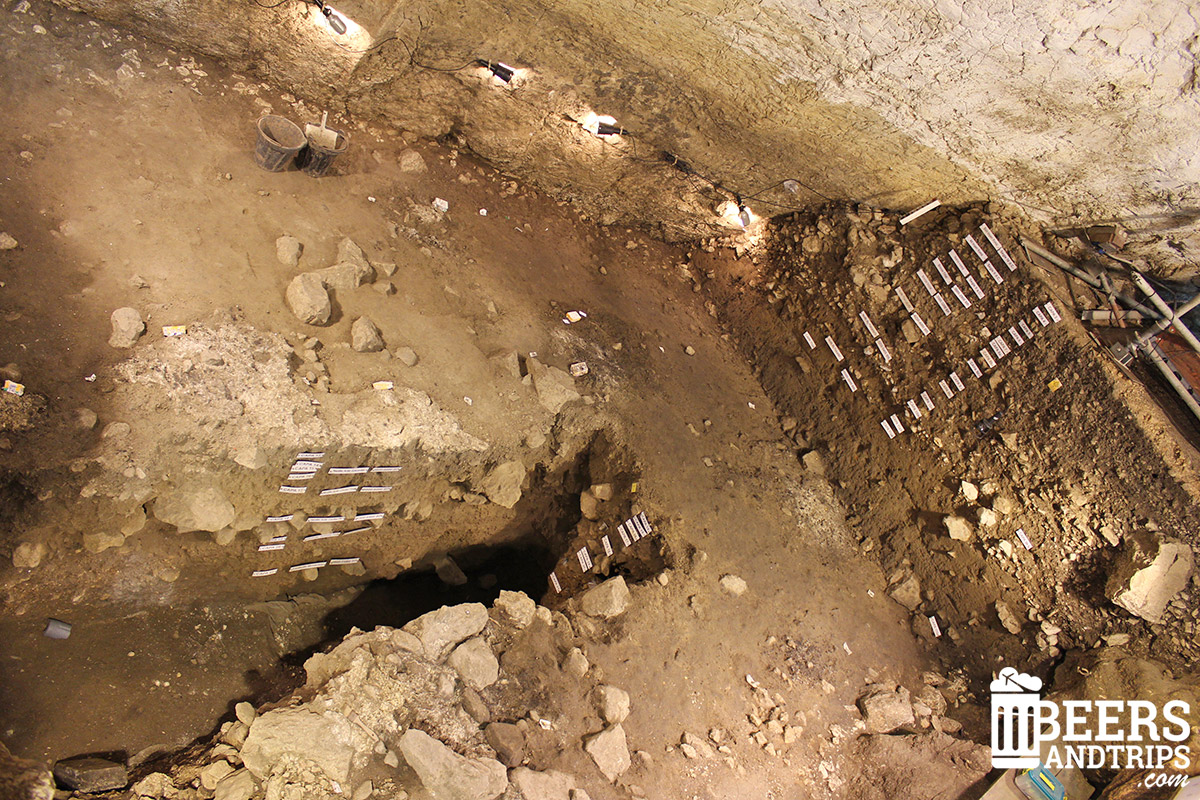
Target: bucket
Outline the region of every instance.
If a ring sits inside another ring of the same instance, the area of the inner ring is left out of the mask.
[[[298,152],[305,146],[306,140],[304,134],[297,125],[282,117],[271,115],[267,115],[260,118],[257,123],[258,136],[254,154],[257,165],[270,172],[279,172],[286,169]]]
[[[348,136],[341,131],[310,123],[304,128],[308,146],[297,158],[297,166],[308,175],[319,178],[326,173],[336,158],[348,148]]]

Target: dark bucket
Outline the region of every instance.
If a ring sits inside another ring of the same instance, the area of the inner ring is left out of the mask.
[[[348,137],[344,132],[328,128],[324,130],[333,135],[333,145],[329,146],[329,142],[322,143],[317,140],[317,135],[313,132],[321,130],[315,125],[310,124],[306,127],[307,141],[308,146],[299,155],[296,162],[298,167],[307,174],[314,177],[320,177],[324,175],[339,155],[346,151],[349,142]]]
[[[258,136],[254,154],[256,164],[267,171],[278,172],[285,170],[306,143],[305,135],[297,125],[282,117],[267,114],[259,119],[257,125]]]

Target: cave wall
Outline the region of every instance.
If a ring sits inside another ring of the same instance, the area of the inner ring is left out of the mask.
[[[793,195],[775,187],[750,203],[762,215],[816,203],[822,195],[903,210],[937,197],[949,204],[989,198],[1010,202],[1049,226],[1122,218],[1134,232],[1133,250],[1150,258],[1161,271],[1177,271],[1192,253],[1194,184],[1200,176],[1195,81],[1197,23],[1189,4],[1175,0],[1061,3],[885,0],[760,0],[736,4],[702,0],[635,0],[504,3],[497,0],[426,0],[391,4],[352,0],[333,5],[362,29],[334,38],[313,7],[290,1],[215,5],[189,0],[61,0],[65,5],[246,68],[341,110],[422,135],[453,135],[498,165],[578,203],[605,222],[652,224],[674,239],[712,232],[720,191],[663,163],[664,149],[744,196],[791,176],[806,185]],[[531,70],[524,82],[502,88],[478,68],[455,69],[477,57],[503,60]],[[614,115],[634,136],[601,142],[573,122],[590,110]]]

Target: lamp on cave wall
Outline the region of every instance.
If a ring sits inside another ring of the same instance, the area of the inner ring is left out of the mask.
[[[743,201],[739,196],[733,199],[724,201],[717,208],[717,213],[728,223],[746,230],[759,219]]]
[[[347,25],[344,19],[327,3],[322,0],[311,0],[322,16],[325,18],[330,28],[336,33],[340,35],[346,34],[347,30]]]
[[[505,84],[510,84],[516,73],[516,69],[501,62],[493,62],[483,59],[477,59],[475,63],[479,66],[487,70],[497,79]]]
[[[593,112],[589,112],[580,123],[583,129],[599,137],[615,136],[629,134],[626,130],[618,125],[613,117],[605,115],[603,116],[597,115]]]

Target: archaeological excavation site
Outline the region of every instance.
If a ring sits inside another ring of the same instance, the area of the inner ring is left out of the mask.
[[[1200,798],[1200,77],[1200,9],[1184,0],[935,0],[654,0],[235,0],[1,0],[0,381],[0,800],[1183,800]]]

